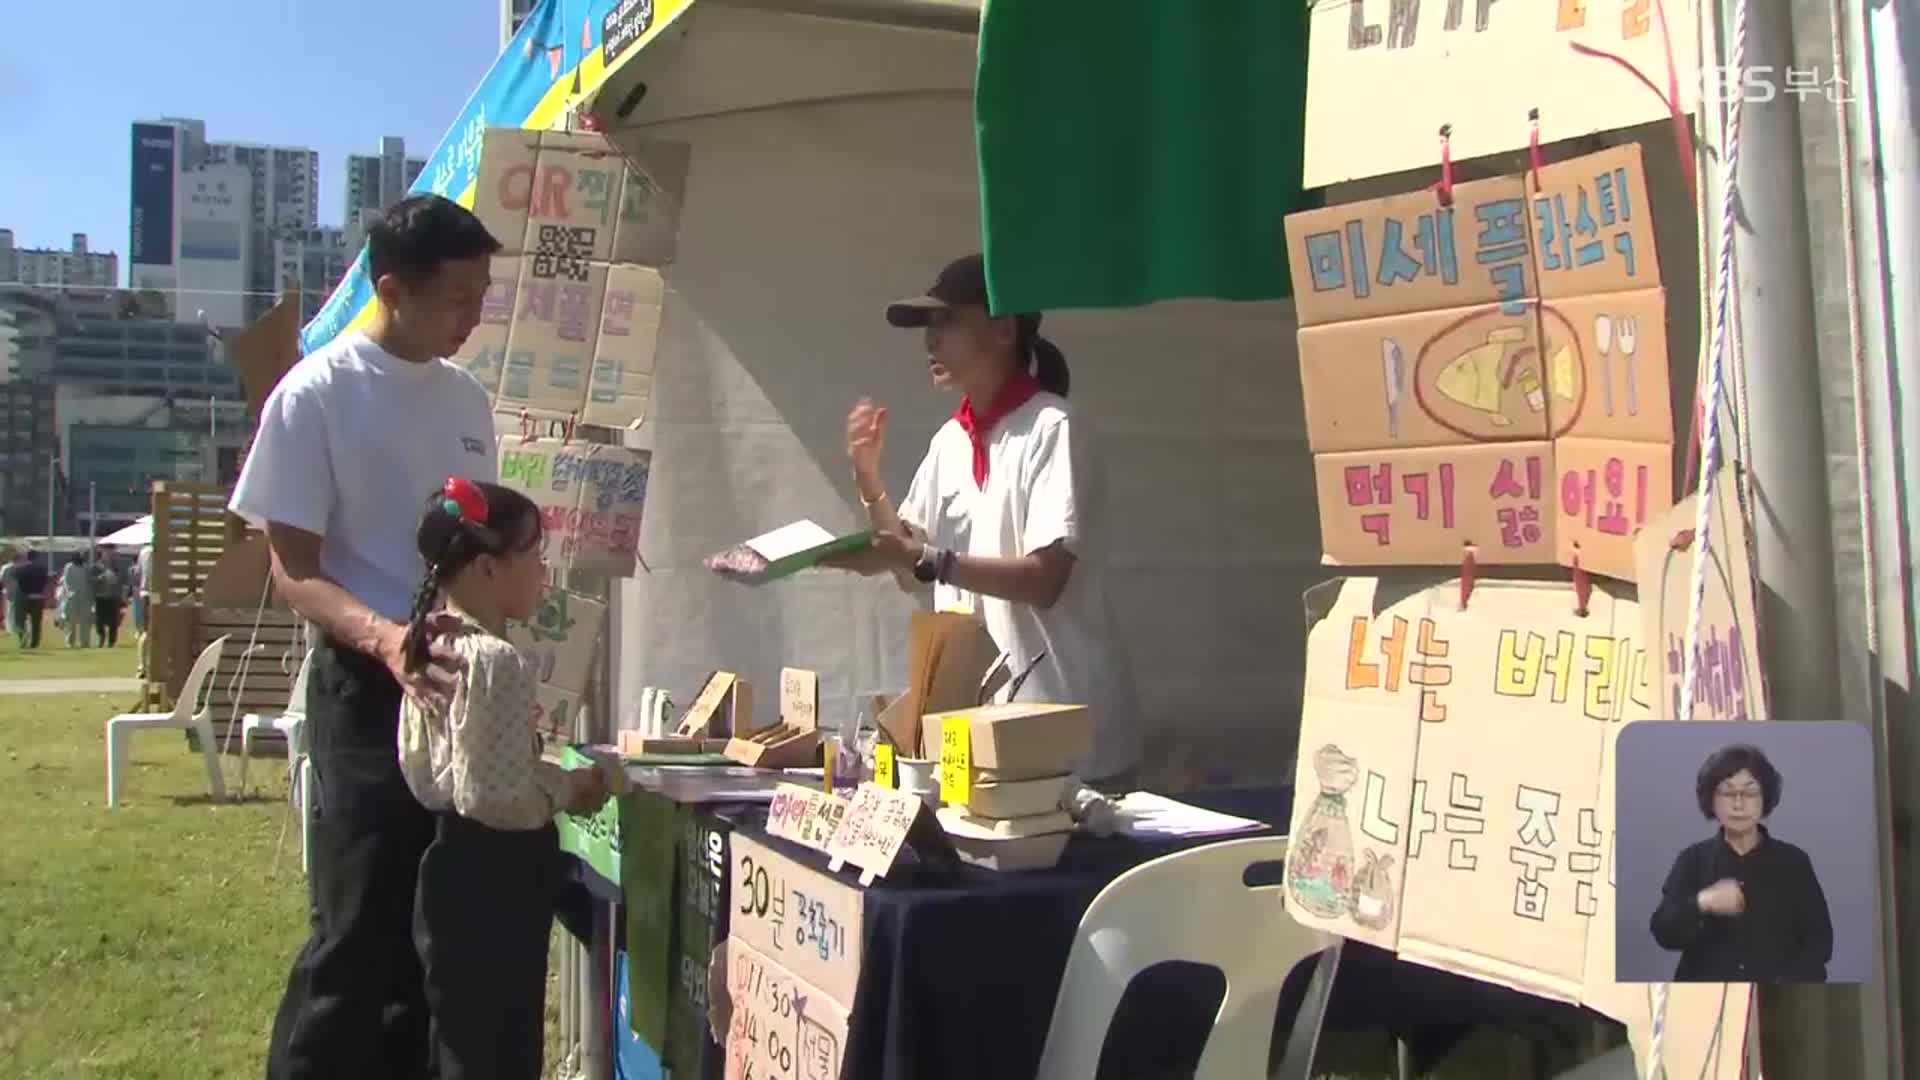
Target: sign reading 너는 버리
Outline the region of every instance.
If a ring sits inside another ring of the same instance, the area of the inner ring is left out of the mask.
[[[1327,562],[1344,565],[1454,563],[1470,543],[1488,563],[1563,562],[1632,581],[1631,535],[1670,500],[1671,468],[1651,465],[1672,451],[1663,301],[1639,147],[1626,146],[1544,167],[1537,173],[1456,184],[1450,205],[1428,190],[1289,215],[1286,230],[1300,322],[1299,355]]]
[[[1647,711],[1649,656],[1639,644],[1636,606],[1596,588],[1586,617],[1575,616],[1570,586],[1481,581],[1462,612],[1456,582],[1388,594],[1376,578],[1347,578],[1309,593],[1309,607],[1325,611],[1309,631],[1306,696],[1287,875],[1289,908],[1303,923],[1401,952],[1426,963],[1562,1000],[1579,1000],[1587,974],[1587,930],[1603,888],[1611,793],[1600,790],[1607,732]]]
[[[500,484],[526,494],[541,508],[545,555],[554,569],[614,577],[631,576],[634,572],[651,457],[648,451],[608,445],[538,439],[530,441],[505,435],[499,445]]]
[[[1528,110],[1538,108],[1542,143],[1666,119],[1670,112],[1666,96],[1678,94],[1672,108],[1690,114],[1700,101],[1695,3],[1689,0],[1428,0],[1314,0],[1311,15],[1303,181],[1308,188],[1435,165],[1441,160],[1436,131],[1451,124],[1451,154],[1455,161],[1526,148],[1530,134]]]
[[[1736,498],[1737,469],[1729,463],[1716,478],[1709,555],[1696,650],[1697,684],[1690,716],[1703,720],[1760,720],[1768,717],[1756,631],[1757,623],[1746,530]],[[1677,548],[1672,538],[1695,529],[1699,495],[1686,498],[1641,534],[1636,544],[1644,638],[1653,645],[1658,682],[1655,709],[1659,719],[1680,718],[1693,572],[1699,549],[1697,538]]]

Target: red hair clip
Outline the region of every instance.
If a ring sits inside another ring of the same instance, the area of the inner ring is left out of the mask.
[[[483,525],[488,521],[488,506],[485,496],[474,482],[464,477],[449,477],[444,483],[442,491],[442,506],[444,510],[466,522]]]

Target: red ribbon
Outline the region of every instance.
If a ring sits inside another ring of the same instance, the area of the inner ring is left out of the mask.
[[[483,525],[488,521],[488,505],[484,494],[474,482],[464,477],[450,477],[444,483],[442,493],[446,500],[453,504],[462,520]]]

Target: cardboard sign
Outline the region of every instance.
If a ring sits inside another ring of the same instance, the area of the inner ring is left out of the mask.
[[[847,800],[825,792],[793,784],[781,784],[777,789],[768,809],[767,830],[769,834],[826,854],[833,837],[848,809]]]
[[[731,1080],[840,1080],[849,1015],[831,996],[806,983],[788,969],[737,938],[729,940],[727,989],[732,1003],[732,1014],[726,1039],[724,1077]]]
[[[1606,735],[1621,723],[1648,714],[1650,657],[1640,643],[1636,605],[1595,589],[1586,618],[1574,616],[1570,585],[1482,580],[1461,612],[1456,581],[1389,594],[1378,579],[1348,577],[1308,593],[1309,610],[1321,613],[1309,631],[1306,692],[1287,873],[1289,909],[1305,924],[1398,951],[1410,959],[1561,1000],[1580,1001],[1588,977],[1588,927],[1597,913],[1611,838],[1598,824],[1611,818],[1611,791],[1601,788]]]
[[[860,784],[828,848],[828,854],[834,861],[831,868],[837,870],[842,861],[862,869],[861,883],[867,886],[890,871],[924,803],[916,795],[896,791],[877,782]]]
[[[1696,665],[1700,682],[1694,696],[1692,718],[1704,720],[1760,720],[1768,717],[1760,660],[1747,531],[1736,502],[1737,469],[1727,464],[1716,479],[1710,534],[1710,562],[1702,604]],[[1693,570],[1698,554],[1697,542],[1676,550],[1672,538],[1695,528],[1699,495],[1693,495],[1647,525],[1635,542],[1644,636],[1655,651],[1658,676],[1657,715],[1672,720],[1680,716]]]
[[[729,933],[824,991],[844,1009],[851,1011],[860,972],[863,898],[860,889],[792,860],[744,833],[734,838],[732,861],[734,906]]]
[[[1652,288],[1548,301],[1541,304],[1542,349],[1554,437],[1572,436],[1670,444],[1673,431],[1664,289]]]
[[[1557,562],[1572,567],[1577,552],[1580,566],[1592,571],[1632,582],[1638,577],[1634,553],[1635,538],[1644,527],[1664,514],[1672,503],[1672,450],[1667,443],[1644,443],[1568,437],[1555,441],[1556,507],[1554,532]]]
[[[1401,0],[1315,0],[1310,17],[1303,182],[1309,188],[1434,165],[1441,159],[1437,131],[1451,124],[1451,157],[1457,161],[1526,148],[1529,138],[1528,108],[1538,108],[1542,143],[1667,119],[1669,84],[1679,91],[1673,109],[1690,114],[1700,102],[1696,5],[1690,0],[1669,0],[1664,6],[1639,0],[1538,0],[1522,3],[1476,0],[1418,3]],[[1522,101],[1513,96],[1516,85],[1528,88]]]
[[[509,623],[506,637],[527,661],[537,681],[577,695],[586,693],[592,665],[606,619],[606,604],[554,586],[543,589],[539,607],[525,623]]]
[[[617,446],[505,436],[499,446],[500,483],[529,497],[540,507],[544,532],[544,554],[555,570],[594,574],[606,577],[625,577],[633,575],[651,463],[651,453]]]
[[[1464,544],[1476,544],[1478,561],[1487,564],[1532,564],[1553,561],[1553,454],[1548,442],[1486,444],[1315,455],[1314,464],[1325,562],[1336,565],[1458,564]]]
[[[582,695],[550,684],[536,684],[533,721],[536,731],[550,741],[569,742],[575,739],[578,719],[584,708]]]
[[[1526,184],[1519,176],[1509,176],[1456,184],[1452,206],[1441,206],[1433,191],[1425,190],[1291,214],[1283,221],[1298,319],[1301,328],[1440,309],[1463,309],[1501,303],[1510,315],[1522,315],[1524,301],[1537,295],[1530,244]]]
[[[723,733],[715,730],[713,723],[740,681],[734,674],[727,672],[716,672],[711,675],[675,730],[678,737],[700,737]],[[737,726],[729,725],[728,735],[739,730]]]
[[[643,421],[649,403],[666,286],[656,268],[672,261],[689,150],[682,144],[625,138],[619,147],[599,135],[489,128],[483,142],[473,209],[504,247],[495,261],[480,323],[456,357],[493,395],[497,409],[623,428]]]
[[[1545,439],[1550,431],[1536,308],[1530,302],[1509,313],[1501,304],[1442,309],[1303,328],[1297,336],[1310,447],[1317,453]]]
[[[783,668],[781,674],[781,689],[780,722],[812,729],[817,726],[818,698],[818,675],[814,672],[802,669]]]
[[[488,127],[482,143],[473,210],[510,255],[529,254],[541,262],[541,269],[565,270],[576,264],[617,262],[661,266],[672,262],[690,154],[687,144],[626,136],[616,145],[598,134]]]
[[[1640,148],[1629,145],[1543,167],[1535,173],[1460,184],[1449,207],[1428,190],[1291,215],[1285,222],[1300,318],[1299,349],[1310,444],[1314,450],[1326,562],[1367,565],[1455,563],[1469,541],[1489,563],[1571,562],[1576,545],[1589,571],[1633,581],[1631,533],[1670,502],[1671,468],[1651,468],[1643,487],[1638,467],[1672,453],[1665,312]],[[1501,455],[1543,445],[1552,446],[1543,463],[1573,462],[1548,475],[1546,506],[1532,484],[1500,479]],[[1522,505],[1487,507],[1488,502],[1521,494]],[[1596,482],[1590,496],[1583,485],[1589,468]],[[1609,491],[1627,511],[1609,510]],[[1412,513],[1391,505],[1402,494]],[[1486,475],[1460,476],[1463,464]]]

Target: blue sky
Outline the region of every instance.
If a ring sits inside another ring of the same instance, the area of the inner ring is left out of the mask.
[[[330,0],[321,4],[285,0],[5,0],[0,3],[0,228],[12,228],[23,246],[66,248],[72,232],[88,232],[93,250],[118,252],[124,278],[128,240],[129,126],[136,119],[168,115],[204,119],[209,140],[306,146],[320,153],[322,223],[339,224],[345,154],[375,152],[382,135],[404,136],[411,156],[426,157],[491,64],[498,50],[498,0]]]

